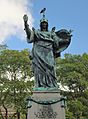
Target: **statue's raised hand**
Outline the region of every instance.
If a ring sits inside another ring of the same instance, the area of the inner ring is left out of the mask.
[[[27,22],[28,20],[28,16],[25,14],[23,17],[24,22]]]

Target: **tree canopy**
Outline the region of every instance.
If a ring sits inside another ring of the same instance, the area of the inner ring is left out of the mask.
[[[57,72],[58,82],[60,82],[61,83],[63,87],[67,87],[68,89],[64,91],[62,91],[62,94],[66,96],[67,98],[67,119],[88,119],[88,105],[87,100],[88,102],[88,54],[84,53],[83,55],[77,55],[65,54],[65,57],[62,59],[57,59]]]
[[[6,113],[6,119],[7,119],[8,115],[8,109],[11,108],[12,108],[18,112],[24,112],[25,102],[24,103],[25,98],[31,94],[31,92],[33,85],[33,81],[30,81],[30,79],[32,76],[32,72],[30,67],[31,63],[30,59],[29,58],[29,51],[27,49],[20,51],[12,50],[8,50],[9,49],[5,50],[2,50],[0,53],[0,106],[5,109]]]

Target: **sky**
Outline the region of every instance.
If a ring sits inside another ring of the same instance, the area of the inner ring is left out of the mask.
[[[0,0],[0,44],[7,44],[8,48],[12,50],[22,50],[27,48],[31,50],[32,46],[32,44],[28,44],[26,40],[26,35],[24,30],[23,17],[24,14],[27,14],[29,19],[28,23],[29,23],[30,28],[33,27],[35,27],[35,29],[39,29],[40,20],[42,17],[42,15],[40,13],[41,9],[45,7],[46,9],[46,18],[48,19],[49,23],[49,30],[51,30],[51,28],[55,26],[56,27],[56,31],[63,29],[67,29],[68,30],[72,29],[73,30],[72,34],[73,36],[71,42],[69,46],[62,54],[64,55],[65,53],[76,54],[80,54],[87,53],[88,51],[88,0]]]

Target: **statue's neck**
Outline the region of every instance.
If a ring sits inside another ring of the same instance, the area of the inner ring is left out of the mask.
[[[40,31],[47,32],[47,31],[48,30],[44,29]]]
[[[48,31],[45,29],[41,30],[44,31]]]
[[[42,28],[41,31],[49,31],[45,28]]]

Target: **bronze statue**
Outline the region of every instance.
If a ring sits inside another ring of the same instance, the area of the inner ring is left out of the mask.
[[[24,15],[23,20],[24,18],[24,23],[25,29],[27,36],[27,42],[29,43],[33,43],[33,46],[31,54],[32,60],[32,66],[34,74],[35,80],[35,88],[58,88],[56,76],[55,65],[55,58],[60,56],[60,52],[61,52],[66,49],[69,44],[71,40],[71,32],[64,29],[63,29],[59,31],[55,32],[55,28],[54,26],[50,32],[48,29],[48,21],[45,17],[45,12],[46,8],[45,8],[39,13],[43,13],[43,17],[40,21],[40,30],[37,30],[33,28],[32,29],[31,31],[27,22],[28,20],[28,16],[26,15]]]

